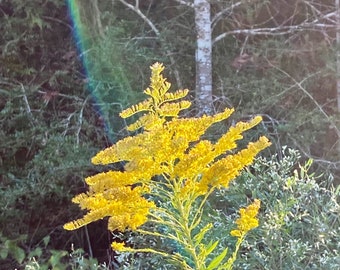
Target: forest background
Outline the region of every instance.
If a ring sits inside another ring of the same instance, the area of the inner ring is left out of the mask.
[[[339,0],[278,0],[230,1],[226,0],[198,1],[209,7],[211,39],[211,74],[199,68],[197,44],[201,38],[194,1],[177,0],[140,0],[82,0],[66,2],[62,0],[0,0],[0,121],[1,125],[0,136],[0,259],[6,267],[20,265],[33,257],[44,258],[47,264],[61,264],[73,244],[73,256],[89,264],[92,256],[103,262],[112,261],[115,255],[108,249],[112,236],[106,232],[105,224],[90,225],[83,230],[68,233],[61,228],[63,224],[78,215],[78,209],[70,203],[72,196],[85,190],[84,177],[99,171],[88,162],[95,153],[127,135],[125,129],[126,123],[117,115],[121,110],[141,100],[143,91],[149,84],[149,66],[157,61],[165,64],[167,76],[175,88],[192,88],[190,98],[197,103],[189,115],[198,115],[204,111],[218,112],[227,107],[234,107],[236,111],[232,121],[247,120],[258,114],[264,118],[262,126],[251,135],[264,134],[274,143],[266,155],[277,154],[283,160],[282,147],[297,149],[301,154],[300,163],[311,158],[315,161],[310,170],[321,178],[338,185],[340,181],[339,113],[340,109],[340,59]],[[202,93],[198,78],[211,75],[211,89]],[[79,22],[72,18],[69,2],[74,2],[78,8]],[[77,248],[84,248],[89,259]],[[213,132],[225,129],[222,125]]]

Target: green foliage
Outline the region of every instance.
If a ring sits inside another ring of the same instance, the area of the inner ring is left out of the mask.
[[[299,150],[306,157],[315,159],[314,169],[318,166],[319,172],[331,171],[339,184],[339,150],[337,146],[339,139],[339,121],[336,97],[336,49],[333,45],[336,41],[330,31],[323,29],[310,29],[299,23],[309,21],[320,21],[319,17],[329,12],[335,12],[334,2],[324,1],[319,13],[315,13],[314,5],[309,1],[302,3],[294,8],[293,1],[257,1],[241,5],[215,27],[215,34],[236,30],[241,32],[245,29],[249,29],[251,34],[229,35],[214,45],[214,63],[215,93],[219,100],[232,105],[241,113],[241,117],[251,115],[255,112],[261,112],[266,116],[265,121],[273,143],[277,146],[276,151],[279,152],[282,146],[286,145]],[[292,24],[300,30],[292,30],[279,34],[281,27],[287,27]],[[265,35],[258,32],[271,29],[277,33]],[[280,10],[279,14],[272,11]]]
[[[340,261],[339,245],[340,239],[339,235],[340,221],[338,214],[340,210],[339,199],[339,189],[335,190],[331,185],[332,179],[324,175],[317,178],[314,174],[310,172],[311,161],[307,161],[304,165],[299,165],[298,161],[300,157],[297,151],[284,148],[280,159],[276,154],[269,159],[259,158],[256,163],[241,176],[237,185],[230,189],[233,194],[248,194],[243,200],[254,197],[260,198],[262,203],[262,224],[246,241],[244,248],[246,252],[242,254],[235,269],[333,269],[337,269]],[[217,199],[222,198],[229,195],[218,194]]]
[[[67,235],[60,227],[72,214],[72,210],[68,208],[70,198],[79,188],[82,181],[82,174],[86,175],[93,168],[88,165],[89,157],[98,150],[98,145],[106,143],[107,139],[103,133],[103,124],[91,103],[91,99],[84,90],[83,75],[78,71],[80,66],[72,40],[71,26],[67,19],[67,11],[64,1],[57,0],[41,1],[36,0],[26,3],[15,1],[0,1],[0,29],[2,33],[0,40],[0,150],[0,225],[3,243],[8,251],[1,249],[0,266],[12,258],[18,263],[22,261],[24,250],[25,255],[47,235],[51,238],[49,249],[62,250],[68,248],[73,241],[75,245],[83,244],[85,237],[81,234]],[[34,256],[39,256],[39,248]]]
[[[245,148],[238,150],[237,142],[243,138],[243,133],[262,122],[262,117],[255,117],[247,122],[239,122],[233,126],[214,143],[207,140],[201,140],[201,137],[210,126],[228,118],[234,110],[227,108],[222,112],[211,116],[204,115],[196,118],[178,118],[181,111],[190,107],[191,102],[182,99],[188,94],[188,90],[178,90],[174,92],[168,92],[171,85],[162,75],[164,66],[158,62],[151,66],[150,86],[143,91],[148,96],[143,102],[126,109],[119,114],[123,119],[139,113],[144,113],[135,123],[127,127],[128,130],[142,129],[142,132],[134,136],[130,136],[99,152],[92,159],[92,164],[103,165],[114,164],[118,162],[125,162],[124,171],[115,171],[111,170],[88,177],[84,181],[90,186],[88,191],[74,197],[72,201],[88,212],[82,218],[66,223],[64,229],[75,230],[108,216],[108,230],[113,231],[133,231],[144,235],[169,239],[178,246],[178,251],[167,253],[149,246],[131,248],[120,242],[115,241],[110,245],[115,252],[143,252],[162,255],[173,264],[185,269],[231,269],[241,244],[248,231],[258,226],[257,214],[260,207],[260,201],[256,199],[247,208],[240,209],[240,216],[236,221],[237,227],[229,233],[238,239],[230,259],[226,258],[228,247],[211,259],[210,254],[215,248],[217,244],[206,243],[206,234],[212,227],[211,223],[202,222],[203,209],[209,197],[215,189],[228,188],[230,182],[239,175],[241,170],[253,162],[256,155],[271,144],[264,135],[253,142],[248,142]],[[142,226],[147,223],[154,224],[145,230]]]
[[[7,257],[11,256],[20,264],[24,261],[25,257],[25,252],[22,248],[18,246],[18,242],[24,241],[26,237],[22,235],[18,238],[13,240],[8,239],[0,234],[0,258],[3,260],[7,259]]]
[[[339,233],[340,221],[338,214],[340,210],[339,188],[335,189],[331,186],[332,180],[325,175],[317,177],[310,172],[311,160],[299,166],[300,155],[296,150],[284,148],[282,152],[269,158],[260,158],[235,181],[228,191],[222,190],[216,191],[212,196],[207,209],[208,214],[202,218],[215,226],[207,235],[209,239],[220,239],[218,244],[211,252],[213,258],[222,253],[226,245],[232,248],[234,239],[229,234],[237,209],[249,203],[249,199],[261,198],[260,226],[249,234],[243,245],[239,256],[234,265],[234,269],[277,269],[281,270],[296,269],[315,269],[333,270],[337,269],[340,261],[339,245],[340,241]],[[117,258],[121,263],[121,269],[177,269],[165,264],[161,257],[150,257],[145,254],[123,254]],[[144,244],[158,246],[170,252],[176,250],[176,246],[166,240],[162,242],[155,242],[132,234],[127,236],[131,245],[141,245],[144,239]]]
[[[118,123],[114,114],[127,104],[133,103],[141,97],[135,93],[144,88],[149,81],[144,75],[151,62],[162,61],[170,67],[169,76],[174,83],[175,70],[179,71],[181,83],[193,89],[195,65],[194,61],[195,35],[192,9],[182,6],[174,5],[174,1],[139,1],[142,12],[148,16],[161,32],[161,37],[156,37],[147,24],[118,1],[99,1],[101,20],[105,34],[87,55],[91,60],[93,76],[91,82],[93,96],[89,97],[84,90],[87,76],[82,70],[80,59],[74,44],[74,28],[67,14],[67,8],[63,0],[32,1],[4,0],[0,2],[0,158],[0,225],[4,242],[11,246],[11,252],[6,248],[1,248],[0,259],[2,265],[4,256],[20,258],[21,250],[16,252],[13,243],[25,242],[17,250],[41,241],[47,235],[51,236],[50,247],[55,250],[68,248],[73,241],[85,247],[83,233],[73,235],[62,233],[59,226],[75,215],[69,209],[69,198],[78,191],[83,176],[93,172],[93,168],[88,166],[88,159],[93,153],[109,144],[109,140],[104,134],[105,121],[113,139],[121,136],[120,128],[126,123]],[[214,82],[215,106],[217,111],[226,105],[236,107],[240,118],[249,118],[256,112],[262,112],[265,118],[264,133],[268,133],[279,154],[282,144],[297,147],[308,156],[319,156],[321,171],[339,166],[331,160],[337,161],[334,144],[338,137],[330,127],[330,121],[339,126],[334,104],[335,51],[332,47],[332,36],[324,29],[323,33],[303,31],[283,36],[255,36],[231,35],[214,45]],[[334,231],[331,224],[338,224],[338,220],[328,220],[329,215],[320,213],[321,204],[328,209],[327,199],[334,193],[317,184],[313,192],[299,183],[298,188],[309,194],[315,192],[314,201],[307,205],[308,211],[316,210],[311,223],[301,222],[296,234],[284,234],[284,229],[291,233],[293,228],[282,224],[277,233],[282,233],[284,240],[297,248],[285,249],[284,242],[279,242],[280,246],[267,246],[262,255],[262,244],[254,240],[251,247],[257,257],[247,258],[247,262],[259,265],[257,259],[271,262],[269,253],[276,255],[280,252],[286,256],[288,262],[292,264],[293,250],[301,250],[315,261],[320,257],[320,269],[332,269],[331,261],[338,261],[331,248],[327,251],[327,246],[336,247],[329,236],[306,230],[303,226],[317,230],[323,222],[325,228]],[[256,1],[234,10],[214,28],[214,35],[230,30],[246,28],[261,17],[264,5],[286,3],[282,1]],[[271,188],[264,193],[280,214],[271,224],[282,221],[282,217],[290,216],[290,207],[270,196],[287,196],[289,190],[272,192],[286,185],[275,183],[280,179],[290,179],[292,168],[288,166],[287,176],[276,176],[275,181],[265,172]],[[227,210],[217,198],[212,203],[209,218],[213,218],[225,245],[229,241],[218,224],[225,224],[225,214]],[[172,269],[160,259],[139,254],[134,256],[136,268]],[[149,246],[165,247],[170,251],[176,250],[173,243],[141,239],[132,234],[131,243],[143,244],[145,240]],[[243,51],[254,57],[238,71],[231,64]],[[315,14],[308,8],[288,15],[300,21]],[[212,6],[214,15],[222,8],[228,8],[230,3],[226,1],[220,1]],[[236,192],[227,197],[229,206],[234,204],[241,199]],[[334,1],[327,0],[324,4],[325,12],[332,11]],[[314,247],[309,252],[306,242],[319,244],[323,251]],[[102,108],[102,115],[93,109],[91,102]],[[292,6],[280,8],[282,18]],[[297,243],[287,238],[297,236],[304,241]],[[283,169],[283,163],[289,159],[288,155],[276,165]],[[302,83],[302,90],[289,76]],[[266,22],[266,27],[276,26],[271,20]],[[323,177],[312,180],[324,183]],[[168,51],[174,58],[175,62],[170,61]],[[33,257],[39,258],[39,248]],[[244,187],[250,196],[252,192],[249,188]],[[260,182],[250,177],[249,182]],[[320,109],[330,116],[328,120]],[[309,98],[305,93],[310,93],[314,99]],[[297,200],[290,198],[290,204]],[[215,251],[221,251],[217,245]]]
[[[140,26],[139,21],[123,9],[115,8],[112,3],[104,1],[96,3],[89,1],[76,1],[74,7],[74,11],[79,13],[81,24],[77,19],[75,22],[78,33],[79,40],[75,40],[79,44],[81,57],[87,77],[88,88],[92,95],[95,101],[95,105],[101,113],[106,129],[111,141],[117,141],[122,135],[122,130],[126,124],[118,117],[118,113],[124,108],[133,103],[141,99],[141,90],[145,88],[147,81],[144,77],[144,71],[148,71],[150,63],[163,58],[163,51],[156,49],[153,45],[149,46],[139,41],[145,38],[131,38],[131,32],[135,32]],[[151,44],[157,42],[152,39]],[[99,13],[94,10],[99,9]]]
[[[27,237],[22,235],[16,239],[12,240],[0,235],[0,257],[2,261],[2,269],[16,269],[18,268],[28,270],[40,270],[57,269],[64,270],[68,269],[77,270],[102,270],[109,269],[104,265],[100,265],[96,259],[86,256],[84,251],[81,249],[76,249],[72,248],[71,252],[63,250],[55,250],[50,248],[50,237],[48,236],[44,237],[40,243],[26,251],[23,247]]]
[[[0,216],[0,222],[3,233],[9,236],[28,232],[33,227],[39,228],[38,224],[47,222],[48,226],[56,226],[46,213],[53,213],[56,218],[71,195],[69,191],[80,181],[79,175],[89,167],[87,161],[93,152],[91,143],[79,143],[79,136],[86,138],[87,134],[82,132],[83,126],[90,123],[79,123],[79,113],[75,112],[59,116],[55,114],[46,120],[44,113],[50,113],[42,102],[35,99],[36,92],[21,93],[20,89],[13,88],[10,95],[7,95],[6,103],[0,113],[0,118],[3,128],[0,132],[1,141],[0,145],[1,171],[0,205],[2,210]],[[12,223],[18,224],[14,229]]]

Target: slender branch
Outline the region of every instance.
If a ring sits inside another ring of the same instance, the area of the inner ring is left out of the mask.
[[[184,0],[174,0],[177,2],[183,5],[185,5],[192,8],[194,7],[194,4],[191,2]]]
[[[119,2],[120,2],[127,7],[135,12],[146,22],[160,40],[161,33],[160,32],[154,24],[146,15],[142,13],[138,6],[139,2],[138,1],[134,2],[136,3],[135,6],[132,5],[128,3],[124,0],[119,0]],[[180,77],[179,72],[176,68],[174,68],[174,77],[175,77],[178,88],[183,88]],[[168,55],[172,66],[176,67],[175,66],[176,62],[172,55],[172,54],[169,50],[165,49],[167,54]]]
[[[43,19],[53,21],[63,25],[68,28],[72,31],[73,29],[72,25],[69,24],[64,22],[65,21],[60,20],[60,19],[48,16],[42,16]]]
[[[130,4],[123,0],[119,0],[119,2],[120,2],[124,5],[138,14],[150,27],[157,36],[160,36],[160,32],[159,31],[156,27],[141,11],[138,6],[138,2],[137,1],[135,6]]]
[[[316,31],[317,30],[324,30],[325,28],[330,29],[334,29],[336,26],[333,24],[329,24],[317,23],[309,22],[311,23],[306,23],[298,25],[284,26],[282,26],[274,28],[267,28],[245,29],[239,29],[226,32],[223,33],[214,38],[212,42],[214,44],[219,41],[230,35],[240,34],[251,35],[253,36],[258,35],[269,35],[273,36],[280,35],[290,34],[294,32],[301,31],[312,30]]]
[[[57,96],[63,97],[76,100],[77,101],[82,101],[83,103],[83,99],[76,96],[70,95],[59,93],[58,92]],[[43,91],[39,90],[37,91],[39,94],[43,94],[44,95],[48,93],[47,91]]]
[[[100,17],[100,11],[98,5],[98,0],[91,0],[92,2],[94,16],[95,22],[97,26],[97,28],[99,32],[99,36],[102,38],[104,37],[104,33]]]
[[[337,13],[333,11],[333,12],[326,14],[324,14],[318,9],[313,5],[311,4],[310,0],[308,1],[303,1],[304,4],[310,7],[312,11],[319,15],[321,19],[326,19],[333,23],[335,23],[335,21],[329,19],[329,17],[334,17],[336,14]]]
[[[77,131],[76,134],[76,144],[79,145],[79,137],[83,121],[83,112],[86,104],[90,96],[91,95],[87,96],[83,103],[79,114],[78,125]]]
[[[2,56],[5,56],[7,54],[8,48],[10,45],[15,44],[21,40],[21,38],[23,38],[27,31],[24,31],[19,37],[13,40],[8,41],[2,49]]]
[[[86,239],[88,246],[89,250],[89,254],[92,258],[93,256],[93,254],[92,247],[90,239],[87,225],[84,226]]]
[[[210,196],[214,189],[210,189],[204,196],[198,208],[197,209],[195,214],[190,225],[190,229],[192,230],[196,228],[199,224],[201,220],[203,211],[203,208],[209,196]]]
[[[23,98],[25,105],[27,114],[29,115],[32,120],[33,120],[33,116],[32,113],[27,97],[24,85],[21,83],[20,82],[22,92],[23,94]]]
[[[178,216],[173,215],[172,213],[170,214],[166,212],[161,210],[162,209],[157,209],[157,213],[149,213],[150,217],[152,217],[152,222],[153,222],[169,226],[170,228],[173,227],[178,227],[178,228],[182,227],[182,225],[178,219]],[[166,218],[167,220],[167,221],[165,220]]]
[[[183,245],[186,243],[184,242],[176,236],[170,233],[165,234],[157,232],[140,229],[138,229],[135,231],[141,234],[147,235],[154,236],[162,238],[166,238],[172,240],[173,240]],[[162,225],[164,224],[160,223],[158,223]]]
[[[285,71],[276,66],[275,66],[270,63],[269,62],[270,65],[285,75],[293,81],[296,86],[307,96],[308,96],[317,107],[320,111],[325,117],[335,130],[337,134],[337,135],[340,139],[340,130],[339,130],[334,122],[329,116],[323,109],[322,107],[314,98],[302,85],[306,80],[319,73],[320,73],[320,71],[310,75],[305,78],[299,82],[289,74]]]
[[[241,5],[242,3],[242,1],[235,3],[230,6],[229,7],[222,10],[215,14],[213,18],[212,19],[212,30],[215,27],[218,22],[222,19],[225,14],[232,12],[233,9]]]

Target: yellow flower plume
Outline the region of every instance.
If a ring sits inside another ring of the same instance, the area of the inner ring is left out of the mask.
[[[147,99],[122,111],[120,117],[126,118],[136,114],[141,114],[137,121],[126,128],[132,131],[140,129],[140,133],[123,139],[96,154],[92,159],[92,163],[105,165],[118,162],[124,162],[124,171],[110,171],[96,174],[85,179],[89,187],[88,191],[74,197],[73,202],[78,204],[81,209],[88,210],[82,218],[65,224],[64,229],[73,230],[100,219],[108,218],[108,227],[109,231],[118,230],[136,230],[148,221],[163,222],[167,225],[171,223],[161,218],[185,213],[181,220],[191,222],[191,231],[201,220],[200,214],[191,215],[191,211],[199,211],[203,209],[194,209],[190,208],[200,196],[206,196],[203,202],[215,188],[227,188],[229,184],[241,171],[244,167],[250,165],[258,153],[271,144],[266,137],[260,137],[257,141],[249,143],[244,149],[236,152],[237,142],[243,138],[242,134],[260,123],[262,119],[258,116],[248,122],[240,122],[230,128],[228,132],[215,141],[203,140],[202,137],[211,125],[226,120],[235,110],[227,108],[223,111],[214,115],[206,115],[196,118],[180,118],[178,114],[192,104],[188,101],[179,99],[185,98],[188,93],[187,89],[169,92],[171,84],[161,75],[165,67],[159,63],[155,63],[151,68],[151,85],[143,92],[148,96]],[[249,230],[258,226],[256,215],[260,206],[260,201],[256,200],[253,204],[239,211],[241,216],[236,222],[238,228],[230,233],[238,237],[243,237]],[[165,208],[160,209],[154,202],[155,198],[162,200],[169,200],[175,213]],[[129,251],[133,249],[125,247],[123,243],[112,242],[112,249],[119,251]],[[177,224],[178,219],[169,219]],[[151,249],[142,249],[148,253]],[[196,250],[191,248],[187,250]]]
[[[256,217],[258,213],[260,206],[260,200],[257,199],[256,198],[252,204],[245,208],[241,208],[240,211],[240,216],[241,217],[236,220],[237,228],[236,230],[232,230],[230,233],[231,235],[239,238],[244,237],[245,234],[252,229],[258,227],[259,223],[257,218]]]
[[[151,207],[155,207],[154,203],[146,200],[143,195],[146,191],[141,187],[132,188],[129,186],[123,186],[121,187],[112,187],[100,192],[98,191],[94,192],[90,187],[90,192],[77,195],[72,201],[79,204],[80,208],[90,210],[83,218],[70,222],[64,225],[65,230],[74,230],[97,220],[109,217],[108,224],[108,229],[111,231],[118,230],[123,231],[127,229],[135,230],[147,221],[147,216]]]
[[[111,244],[111,248],[114,250],[119,252],[126,251],[125,243],[117,242],[112,242]]]
[[[127,127],[128,130],[133,131],[142,127],[146,130],[150,130],[161,125],[165,122],[165,117],[177,117],[180,111],[188,108],[191,106],[191,102],[185,100],[173,103],[173,101],[183,98],[188,94],[189,90],[187,89],[177,91],[173,93],[168,92],[171,86],[166,80],[161,73],[164,69],[163,64],[156,62],[151,68],[152,73],[151,76],[151,85],[143,92],[151,97],[148,99],[121,112],[120,115],[123,119],[129,117],[136,113],[145,111],[146,113],[134,123]]]

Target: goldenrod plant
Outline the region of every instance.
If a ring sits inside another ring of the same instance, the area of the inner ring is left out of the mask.
[[[204,207],[213,191],[228,188],[229,183],[247,166],[251,164],[258,153],[271,144],[266,137],[261,137],[255,142],[250,142],[246,148],[237,151],[237,141],[243,138],[242,133],[252,128],[261,122],[261,117],[257,116],[248,122],[240,122],[231,127],[227,132],[214,142],[201,138],[212,124],[225,120],[232,114],[233,110],[228,108],[214,115],[205,115],[195,118],[182,118],[178,116],[181,111],[190,107],[191,103],[186,100],[180,100],[188,94],[188,89],[169,92],[171,84],[161,75],[165,66],[156,62],[151,68],[151,85],[143,92],[150,97],[144,101],[121,112],[120,117],[126,118],[139,113],[144,113],[135,122],[128,127],[128,131],[141,131],[135,135],[122,139],[112,146],[98,153],[91,161],[95,164],[109,164],[124,161],[124,171],[108,171],[86,178],[90,190],[75,197],[72,201],[88,211],[83,218],[65,224],[64,229],[73,230],[108,216],[108,229],[123,231],[129,230],[144,235],[163,238],[176,243],[180,248],[170,253],[150,247],[138,247],[130,246],[123,242],[112,242],[112,248],[118,252],[147,252],[162,255],[181,269],[231,269],[239,248],[248,231],[258,226],[257,214],[260,207],[260,201],[255,199],[253,203],[240,211],[240,218],[236,220],[237,227],[230,232],[237,240],[234,251],[229,255],[227,247],[219,255],[212,257],[212,253],[219,244],[220,239],[206,239],[207,232],[214,226],[210,223],[204,224],[202,217]]]

